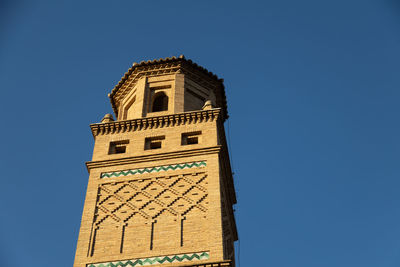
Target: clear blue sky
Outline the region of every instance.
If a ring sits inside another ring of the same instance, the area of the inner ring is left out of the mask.
[[[238,197],[236,212],[240,241],[240,266],[303,267],[398,267],[400,263],[400,124],[400,3],[395,0],[342,0],[330,1],[312,0],[239,1],[42,1],[2,0],[0,4],[0,75],[1,97],[0,112],[3,122],[0,133],[1,146],[0,229],[0,266],[72,266],[88,176],[84,163],[91,159],[93,141],[88,124],[100,121],[103,115],[112,112],[107,95],[133,62],[182,54],[225,79],[229,113],[230,142]]]

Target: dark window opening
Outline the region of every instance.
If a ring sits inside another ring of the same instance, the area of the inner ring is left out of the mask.
[[[163,92],[161,92],[156,94],[154,99],[153,101],[152,108],[152,112],[167,111],[168,109],[168,96]]]
[[[153,141],[155,142],[151,142],[150,145],[150,149],[157,149],[161,148],[161,141]]]
[[[182,140],[181,144],[183,145],[187,145],[198,144],[200,138],[201,132],[194,132],[190,133],[183,133],[182,136]]]
[[[160,149],[162,146],[162,142],[165,138],[165,136],[160,136],[158,137],[154,137],[146,138],[145,141],[145,150],[158,149]]]
[[[129,144],[129,140],[122,140],[124,141],[120,141],[110,142],[109,150],[109,154],[119,154],[124,153],[126,152],[127,144]]]
[[[187,142],[188,146],[190,144],[198,144],[198,136],[190,136],[192,137],[187,137]]]
[[[126,147],[124,146],[120,146],[122,147],[115,147],[115,154],[124,153],[126,152]]]

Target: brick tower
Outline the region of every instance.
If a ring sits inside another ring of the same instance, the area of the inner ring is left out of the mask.
[[[223,123],[228,117],[223,81],[215,75],[181,56],[132,64],[133,65],[109,95],[116,120],[108,113],[101,122],[90,125],[95,141],[92,161],[88,162],[89,179],[75,258],[74,267],[132,267],[148,265],[164,267],[173,266],[234,266],[234,241],[238,239],[233,211],[236,200]]]

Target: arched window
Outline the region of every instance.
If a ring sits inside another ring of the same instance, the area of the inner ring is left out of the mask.
[[[168,109],[168,97],[164,92],[160,92],[155,95],[152,106],[152,112],[156,112],[169,110]]]

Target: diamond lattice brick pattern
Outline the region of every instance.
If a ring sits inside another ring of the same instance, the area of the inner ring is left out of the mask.
[[[143,219],[151,221],[155,219],[161,214],[166,212],[175,216],[184,216],[191,210],[195,208],[205,213],[207,210],[207,176],[205,172],[195,172],[186,174],[140,180],[134,180],[115,183],[106,183],[99,186],[98,192],[99,196],[96,205],[96,215],[93,223],[98,226],[106,222],[111,223],[123,224],[133,220],[139,216]]]

